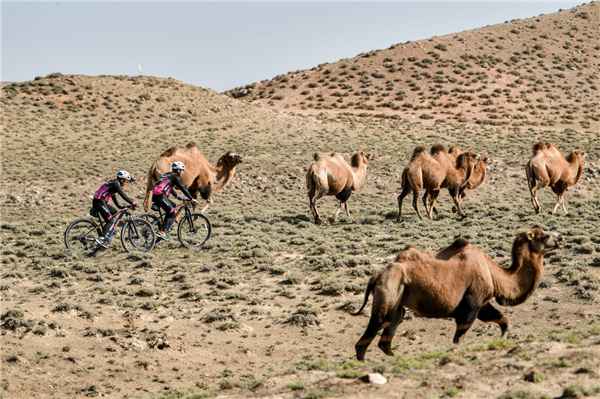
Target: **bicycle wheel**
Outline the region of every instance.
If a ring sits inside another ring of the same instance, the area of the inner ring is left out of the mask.
[[[159,217],[153,214],[149,213],[146,213],[141,215],[138,217],[148,222],[153,228],[155,232],[159,231],[161,226],[161,222]]]
[[[184,217],[179,223],[177,232],[178,238],[182,245],[188,248],[196,250],[201,248],[204,243],[210,238],[211,232],[211,224],[207,217],[199,213],[193,213],[190,218]]]
[[[121,236],[120,236],[122,245],[125,251],[129,252],[136,250],[144,252],[148,252],[153,249],[155,242],[155,233],[151,224],[145,220],[138,218],[133,218],[125,222],[121,230]]]
[[[100,226],[92,220],[85,218],[77,219],[70,223],[64,234],[64,241],[66,248],[73,252],[74,254],[89,255],[93,254],[97,250],[98,246],[96,239],[102,236],[102,232]]]

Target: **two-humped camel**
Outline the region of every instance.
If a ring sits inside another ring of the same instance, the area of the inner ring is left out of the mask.
[[[350,164],[348,164],[341,154],[334,153],[323,155],[315,153],[313,157],[313,161],[308,168],[306,178],[306,183],[309,201],[309,207],[316,223],[321,225],[322,221],[316,206],[316,201],[324,196],[334,195],[340,203],[333,218],[334,222],[343,207],[348,218],[350,215],[347,202],[352,192],[360,190],[365,183],[367,173],[368,159],[366,154],[362,151],[359,151],[352,156]]]
[[[146,212],[151,205],[152,189],[162,174],[172,171],[171,170],[170,164],[175,161],[182,161],[185,165],[185,170],[182,175],[182,181],[188,188],[193,197],[197,198],[198,193],[207,202],[205,206],[202,210],[203,213],[212,201],[212,194],[222,190],[231,180],[235,175],[235,167],[242,162],[241,156],[232,152],[228,152],[220,157],[216,165],[212,165],[200,151],[195,143],[189,143],[184,147],[172,147],[163,152],[159,157],[152,165],[148,173],[147,184],[144,205]]]
[[[538,191],[543,188],[549,186],[557,196],[557,200],[552,212],[554,214],[561,203],[565,214],[567,211],[565,197],[566,192],[569,187],[575,185],[580,179],[583,173],[584,165],[585,153],[576,149],[566,157],[562,154],[554,144],[540,142],[535,144],[532,149],[532,157],[525,167],[527,180],[530,192],[532,204],[536,213],[540,213],[542,209],[541,204],[537,196]]]
[[[357,360],[364,360],[366,350],[381,328],[383,332],[378,344],[379,348],[388,355],[392,355],[391,342],[407,308],[422,316],[432,318],[455,318],[456,330],[453,341],[458,344],[460,339],[469,329],[478,317],[481,321],[498,323],[504,336],[508,328],[508,319],[490,303],[494,297],[500,305],[513,306],[523,303],[538,286],[544,271],[544,254],[547,249],[557,247],[560,240],[558,235],[546,233],[541,227],[535,226],[528,231],[517,235],[512,247],[512,265],[508,268],[501,267],[479,248],[462,239],[456,240],[453,244],[434,255],[410,247],[398,255],[395,261],[370,278],[365,294],[363,306],[355,314],[360,314],[367,303],[369,295],[373,292],[373,302],[371,316],[366,330],[355,346]]]
[[[402,171],[402,190],[397,199],[399,211],[398,220],[402,217],[402,204],[405,197],[412,191],[413,195],[413,207],[420,219],[421,215],[418,206],[418,197],[420,192],[425,190],[423,201],[428,217],[432,219],[436,200],[442,188],[447,188],[460,216],[465,216],[461,206],[460,194],[466,188],[471,175],[479,159],[477,155],[471,152],[462,152],[455,156],[451,156],[442,145],[434,145],[429,154],[423,146],[415,148],[408,166]]]

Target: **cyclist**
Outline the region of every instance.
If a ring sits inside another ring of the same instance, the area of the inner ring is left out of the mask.
[[[104,222],[103,232],[103,236],[95,240],[97,244],[107,249],[115,234],[116,228],[113,217],[117,210],[108,203],[111,199],[120,210],[125,206],[121,206],[114,195],[117,194],[134,208],[137,205],[127,196],[123,190],[129,182],[135,182],[135,179],[125,170],[119,170],[116,174],[116,178],[104,182],[95,192],[92,205],[92,215],[96,216],[100,215]]]
[[[184,201],[191,201],[197,203],[181,180],[181,176],[185,168],[185,164],[180,161],[176,161],[171,164],[171,172],[163,174],[158,182],[153,188],[152,193],[152,200],[153,204],[162,209],[165,213],[164,223],[156,236],[163,240],[168,240],[167,234],[172,227],[176,218],[176,206],[168,197],[172,192],[177,199]],[[174,191],[175,187],[184,194],[183,198]]]

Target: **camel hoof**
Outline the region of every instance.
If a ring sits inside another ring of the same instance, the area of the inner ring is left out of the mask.
[[[388,356],[393,356],[393,352],[391,348],[391,344],[389,342],[381,343],[381,341],[378,345],[379,348]]]
[[[322,220],[320,219],[316,219],[315,222],[316,225],[320,225],[323,224]]]

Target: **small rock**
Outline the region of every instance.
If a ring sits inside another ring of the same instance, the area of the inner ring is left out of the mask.
[[[382,374],[378,373],[370,373],[360,378],[361,381],[376,385],[383,385],[387,383],[387,380]]]

